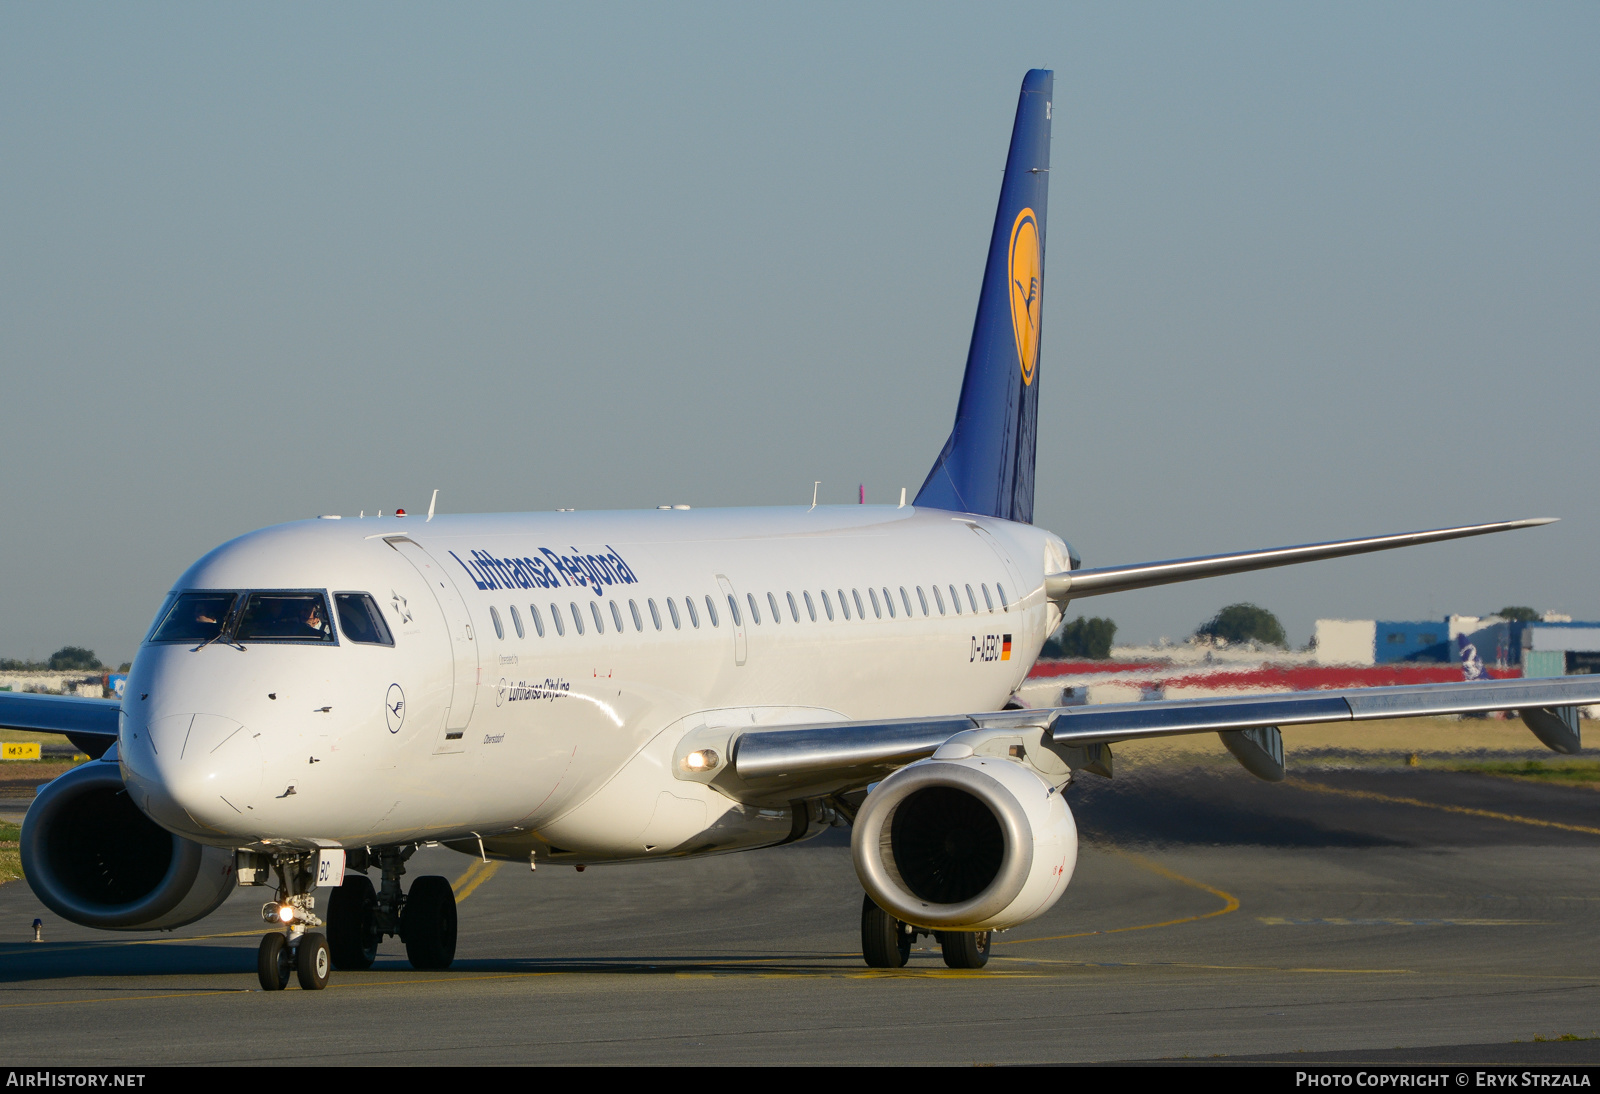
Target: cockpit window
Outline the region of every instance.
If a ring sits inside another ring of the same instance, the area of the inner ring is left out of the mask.
[[[195,643],[210,642],[219,636],[237,597],[236,592],[185,592],[174,598],[168,611],[153,629],[149,640],[154,643]]]
[[[341,631],[346,639],[354,643],[393,646],[394,640],[373,597],[366,593],[335,593],[334,597]],[[517,619],[519,632],[521,628],[520,619]],[[512,617],[516,618],[514,606]]]
[[[332,644],[336,641],[328,613],[325,595],[319,591],[250,592],[233,636],[238,643],[261,642],[299,642]]]

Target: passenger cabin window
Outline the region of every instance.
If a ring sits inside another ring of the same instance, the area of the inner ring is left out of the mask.
[[[876,590],[869,588],[869,596],[874,609],[874,617],[882,619],[882,612]]]
[[[319,591],[296,591],[292,592],[259,592],[250,594],[235,628],[234,638],[238,641],[335,644],[336,640],[330,623],[324,594]]]
[[[781,611],[773,593],[769,592],[767,595],[771,616],[776,624],[781,624]],[[790,601],[792,610],[793,606],[792,595]]]
[[[538,608],[535,605],[529,604],[529,613],[537,634],[541,639],[545,634],[544,625]]]
[[[887,608],[890,618],[896,618],[896,609],[893,597],[887,587],[884,587],[883,594],[886,608]]]
[[[515,605],[510,605],[509,610],[512,620],[513,626],[519,639],[526,638],[525,629],[519,611]]]
[[[610,612],[614,623],[615,629],[619,634],[623,632],[624,627],[619,607],[614,600],[609,602]],[[635,612],[635,618],[637,621],[637,615]]]
[[[730,615],[736,627],[741,626],[742,622],[736,598],[732,594],[728,594],[726,598],[730,611]]]
[[[942,616],[946,614],[946,609],[942,594],[935,584],[933,590],[936,604],[940,615]]]
[[[550,612],[554,626],[558,636],[564,636],[564,624],[563,619],[558,607],[553,602],[550,606]]]
[[[489,608],[492,624],[498,639],[503,640],[505,636],[503,624],[500,616],[497,610],[493,605]]]
[[[684,601],[685,607],[687,608],[690,620],[694,628],[698,629],[700,626],[699,616],[694,604],[692,596],[685,596]]]
[[[574,623],[577,634],[581,636],[585,633],[585,630],[581,613],[575,602],[569,602],[570,613]]]
[[[790,609],[792,620],[797,623],[800,621],[797,609],[797,605],[792,592],[786,592],[786,597]],[[802,593],[808,604],[808,610],[812,621],[815,621],[815,611],[810,602],[809,595]]]
[[[959,594],[953,584],[948,586],[950,597],[956,613],[959,616],[962,612],[961,602]]]
[[[909,619],[912,616],[913,612],[909,596],[905,587],[901,586],[899,590],[906,614]],[[926,607],[924,601],[924,615],[926,615]]]
[[[642,632],[643,628],[641,615],[635,600],[629,599],[629,607],[636,631]],[[657,629],[659,629],[659,620],[657,623]]]
[[[380,610],[373,597],[365,593],[335,593],[334,597],[340,628],[345,639],[353,643],[379,645],[393,647],[394,641]]]
[[[808,591],[803,591],[803,598],[807,606],[809,619],[813,622],[817,622],[817,615],[812,597]],[[824,603],[828,610],[828,617],[831,621],[832,615],[832,610],[827,604],[826,597],[824,593]]]
[[[597,634],[604,634],[604,626],[599,604],[597,601],[591,601],[590,606],[591,613]]]
[[[705,602],[709,617],[713,627],[720,627],[720,621],[714,601],[710,595],[706,593]],[[730,598],[730,606],[732,606],[731,596]]]
[[[752,621],[757,625],[761,625],[761,618],[758,605],[752,593],[747,593],[747,599]]]
[[[1003,610],[1009,611],[1009,604],[1002,584],[997,582],[996,588],[999,599],[1002,605]]]
[[[858,617],[864,621],[865,617],[864,605],[858,589],[853,589],[852,593]],[[843,599],[842,592],[841,593],[841,599]],[[848,612],[846,614],[848,618]]]
[[[840,613],[847,622],[851,617],[847,601],[843,589],[837,591]],[[824,591],[825,604],[826,602],[826,591]]]
[[[659,631],[663,629],[663,626],[659,610],[652,597],[647,600],[647,605],[650,612],[655,629]],[[674,621],[676,627],[676,619]]]
[[[994,609],[992,600],[989,589],[986,583],[982,583],[981,587],[987,610],[992,613]]]
[[[966,583],[965,589],[972,612],[976,613],[977,609],[976,598],[972,586]]]

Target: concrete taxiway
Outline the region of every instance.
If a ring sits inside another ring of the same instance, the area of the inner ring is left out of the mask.
[[[1031,1063],[1225,1058],[1308,1063],[1600,1063],[1600,1041],[1556,1042],[1600,1034],[1600,795],[1592,790],[1401,766],[1310,761],[1275,786],[1218,763],[1144,765],[1108,782],[1087,777],[1068,793],[1085,835],[1078,873],[1066,897],[1046,917],[1004,935],[983,972],[946,970],[935,950],[918,951],[904,971],[866,970],[858,955],[859,892],[843,831],[797,846],[706,860],[586,870],[482,864],[441,849],[419,853],[410,872],[449,876],[460,897],[460,956],[448,973],[412,972],[392,939],[370,972],[338,972],[325,992],[259,992],[253,971],[263,889],[243,889],[215,916],[169,936],[114,936],[73,927],[45,911],[22,882],[0,886],[0,1014],[7,1064],[326,1063],[364,1064],[647,1063]],[[45,920],[45,943],[26,942],[34,916]]]

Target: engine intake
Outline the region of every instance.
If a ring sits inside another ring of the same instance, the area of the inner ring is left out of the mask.
[[[924,760],[893,773],[873,790],[857,815],[852,836],[852,857],[859,878],[872,899],[895,917],[919,927],[962,930],[1006,929],[1045,913],[1064,892],[1076,864],[1077,834],[1074,822],[1059,790],[1025,765],[1005,758],[968,755],[961,758]]]
[[[61,917],[84,926],[115,930],[170,929],[198,920],[219,907],[235,886],[234,851],[195,843],[166,831],[142,813],[127,792],[113,751],[104,759],[87,763],[53,780],[42,789],[24,817],[20,845],[24,876],[39,899]]]

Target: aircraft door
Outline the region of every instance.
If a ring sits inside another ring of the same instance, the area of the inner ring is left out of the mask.
[[[726,605],[729,609],[730,622],[734,628],[736,665],[743,666],[747,659],[747,635],[743,611],[739,606],[737,596],[727,576],[717,574],[716,580],[725,597]]]
[[[436,754],[464,751],[465,731],[474,710],[479,672],[478,646],[466,605],[449,574],[416,543],[404,537],[390,537],[385,540],[417,569],[432,592],[448,627],[454,666],[452,695],[435,750]]]

